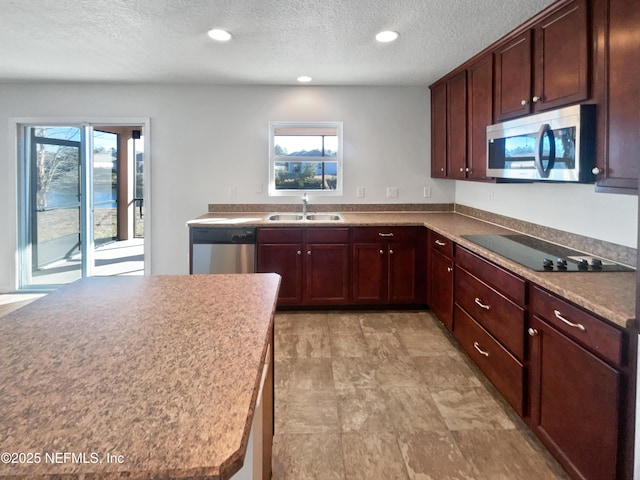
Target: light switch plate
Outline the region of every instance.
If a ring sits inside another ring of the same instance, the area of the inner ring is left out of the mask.
[[[387,187],[387,198],[397,198],[398,196],[398,187]]]
[[[431,197],[431,187],[425,186],[423,191],[423,195],[426,199],[427,198]]]

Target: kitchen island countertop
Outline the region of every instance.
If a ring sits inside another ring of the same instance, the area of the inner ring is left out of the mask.
[[[264,364],[273,330],[273,317],[280,277],[274,274],[245,275],[177,275],[134,277],[96,277],[80,280],[0,319],[0,427],[0,478],[128,479],[171,478],[227,479],[243,464]]]
[[[636,272],[585,272],[536,272],[467,240],[461,235],[498,234],[510,234],[514,231],[477,218],[453,212],[433,211],[368,211],[358,212],[352,211],[340,212],[344,219],[340,221],[309,222],[305,221],[266,221],[267,212],[229,212],[219,211],[208,213],[188,222],[188,227],[210,227],[236,225],[260,227],[296,226],[300,227],[353,226],[382,226],[389,225],[424,226],[437,232],[464,247],[540,286],[575,303],[620,327],[637,331],[639,326],[635,318],[636,294]]]

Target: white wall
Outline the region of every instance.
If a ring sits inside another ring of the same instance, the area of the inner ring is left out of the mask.
[[[311,198],[311,203],[453,202],[455,184],[448,181],[432,181],[429,177],[429,91],[427,87],[251,87],[76,85],[24,85],[0,84],[0,169],[5,173],[15,171],[15,140],[8,121],[12,117],[149,117],[151,122],[152,207],[151,230],[152,273],[186,273],[188,269],[188,233],[184,222],[205,212],[209,203],[261,203],[298,202],[298,198],[271,198],[267,196],[268,121],[272,120],[344,121],[344,195],[340,197]],[[13,290],[10,272],[14,267],[16,252],[16,208],[14,176],[0,174],[0,222],[3,232],[0,238],[0,292]],[[386,186],[399,187],[399,198],[386,199]],[[359,185],[365,187],[365,199],[356,199],[356,189]],[[423,197],[423,186],[431,186],[432,196],[427,199]],[[229,197],[229,187],[236,187],[236,198]]]
[[[474,182],[458,181],[456,184],[455,203],[464,205],[577,234],[586,236],[637,249],[638,235],[638,196],[631,195],[595,193],[593,185],[561,184],[490,184]]]

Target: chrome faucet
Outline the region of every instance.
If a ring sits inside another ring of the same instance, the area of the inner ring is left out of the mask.
[[[305,193],[302,198],[302,212],[303,216],[306,216],[307,212],[307,209],[309,200],[306,193]]]

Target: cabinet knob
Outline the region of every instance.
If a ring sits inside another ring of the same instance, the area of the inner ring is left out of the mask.
[[[465,172],[469,172],[470,170],[471,169],[467,167],[466,169],[465,167]]]
[[[381,248],[379,251],[380,254],[384,254],[384,252]]]
[[[301,255],[302,252],[299,250],[295,253],[297,253],[297,255]]]
[[[389,254],[393,254],[394,252],[391,248],[389,251]]]
[[[444,172],[444,167],[441,167],[440,170],[442,172]]]
[[[534,96],[532,99],[533,102],[536,103],[542,100],[541,97],[537,96]]]
[[[307,252],[308,257],[309,256],[311,255],[311,251],[309,249]]]
[[[539,332],[538,331],[537,329],[533,328],[529,327],[531,328],[528,328],[528,334],[532,337],[537,336]]]
[[[592,169],[592,173],[595,175],[597,175],[601,173],[601,169],[597,166]]]
[[[453,270],[453,268],[451,267],[447,267],[447,272],[451,273]]]
[[[524,106],[528,104],[528,100],[524,99],[522,100],[520,101],[522,102],[520,102],[522,106]]]
[[[459,170],[461,172],[465,171],[463,170],[465,169],[461,167]]]

